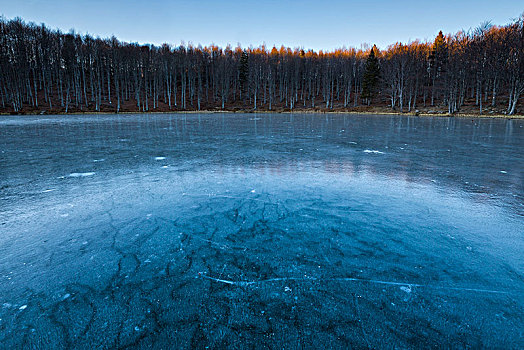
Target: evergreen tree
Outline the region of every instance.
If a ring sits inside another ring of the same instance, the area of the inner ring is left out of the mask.
[[[446,41],[442,31],[439,32],[432,46],[430,54],[428,58],[429,67],[428,70],[430,77],[430,82],[432,87],[431,92],[431,104],[433,107],[435,98],[439,99],[439,96],[444,94],[445,86],[445,76],[447,72],[448,56],[448,49]]]
[[[445,73],[446,66],[448,59],[448,51],[447,44],[443,34],[440,30],[433,44],[431,52],[429,58],[429,62],[432,73],[434,76],[439,77]]]
[[[376,56],[374,51],[375,51],[376,46],[374,45],[370,52],[365,65],[365,71],[363,75],[362,86],[362,98],[364,102],[370,105],[372,100],[376,93],[378,89],[378,85],[380,76],[380,67]]]
[[[248,61],[249,57],[247,52],[244,50],[241,55],[239,61],[239,75],[240,93],[242,97],[242,92],[245,91],[246,83],[248,78],[249,66]]]

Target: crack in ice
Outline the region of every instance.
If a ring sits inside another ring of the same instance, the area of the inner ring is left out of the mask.
[[[405,287],[401,290],[408,289],[411,291],[413,287],[426,288],[430,289],[474,292],[500,294],[510,294],[509,291],[496,290],[477,288],[458,287],[446,286],[436,286],[414,283],[408,283],[392,281],[386,281],[370,279],[354,278],[347,277],[331,278],[326,279],[313,277],[286,277],[249,281],[237,281],[215,278],[199,272],[198,276],[215,282],[238,286],[247,286],[267,283],[287,281],[297,281],[301,282],[310,281],[320,281],[331,282],[335,281],[348,282],[356,282]]]

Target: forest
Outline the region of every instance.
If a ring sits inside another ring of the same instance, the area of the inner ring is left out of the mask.
[[[399,112],[501,114],[512,115],[524,112],[522,97],[524,93],[524,15],[503,26],[495,26],[487,22],[472,30],[445,35],[441,32],[430,42],[395,43],[383,50],[367,45],[360,49],[344,48],[329,52],[260,46],[253,48],[181,45],[173,46],[166,44],[159,46],[122,42],[114,37],[106,39],[51,29],[42,24],[28,23],[19,18],[8,20],[0,17],[0,112],[15,114],[35,113],[120,112],[142,112],[200,110],[255,111],[354,111],[377,110]]]

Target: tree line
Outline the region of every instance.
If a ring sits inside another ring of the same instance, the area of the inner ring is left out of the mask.
[[[381,51],[375,46],[370,49],[343,48],[329,52],[284,48],[253,48],[182,45],[175,47],[165,44],[158,46],[121,42],[115,38],[103,39],[71,32],[65,33],[18,19],[8,20],[0,18],[0,107],[3,112],[46,111],[64,112],[91,111],[134,111],[223,109],[280,110],[312,109],[319,110],[345,110],[361,106],[383,106],[402,112],[412,112],[422,108],[440,109],[452,114],[459,112],[466,106],[474,106],[481,115],[488,107],[512,116],[522,104],[518,101],[524,93],[524,15],[505,26],[495,26],[486,23],[473,30],[447,35],[440,32],[433,42],[396,43]]]

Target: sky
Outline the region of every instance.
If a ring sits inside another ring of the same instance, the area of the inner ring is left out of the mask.
[[[326,0],[322,1],[300,0],[152,0],[145,1],[129,0],[0,0],[0,14],[9,19],[17,17],[67,32],[72,29],[79,33],[107,38],[113,35],[122,41],[155,44],[169,43],[175,45],[183,44],[204,45],[214,44],[223,47],[230,43],[233,47],[240,43],[242,47],[265,45],[270,48],[274,45],[326,51],[344,47],[360,48],[362,44],[375,44],[381,49],[399,41],[405,43],[416,39],[432,41],[440,29],[448,34],[476,27],[487,20],[496,25],[507,24],[524,12],[524,2],[517,0],[435,0],[431,1],[403,0],[394,1],[380,0]]]

